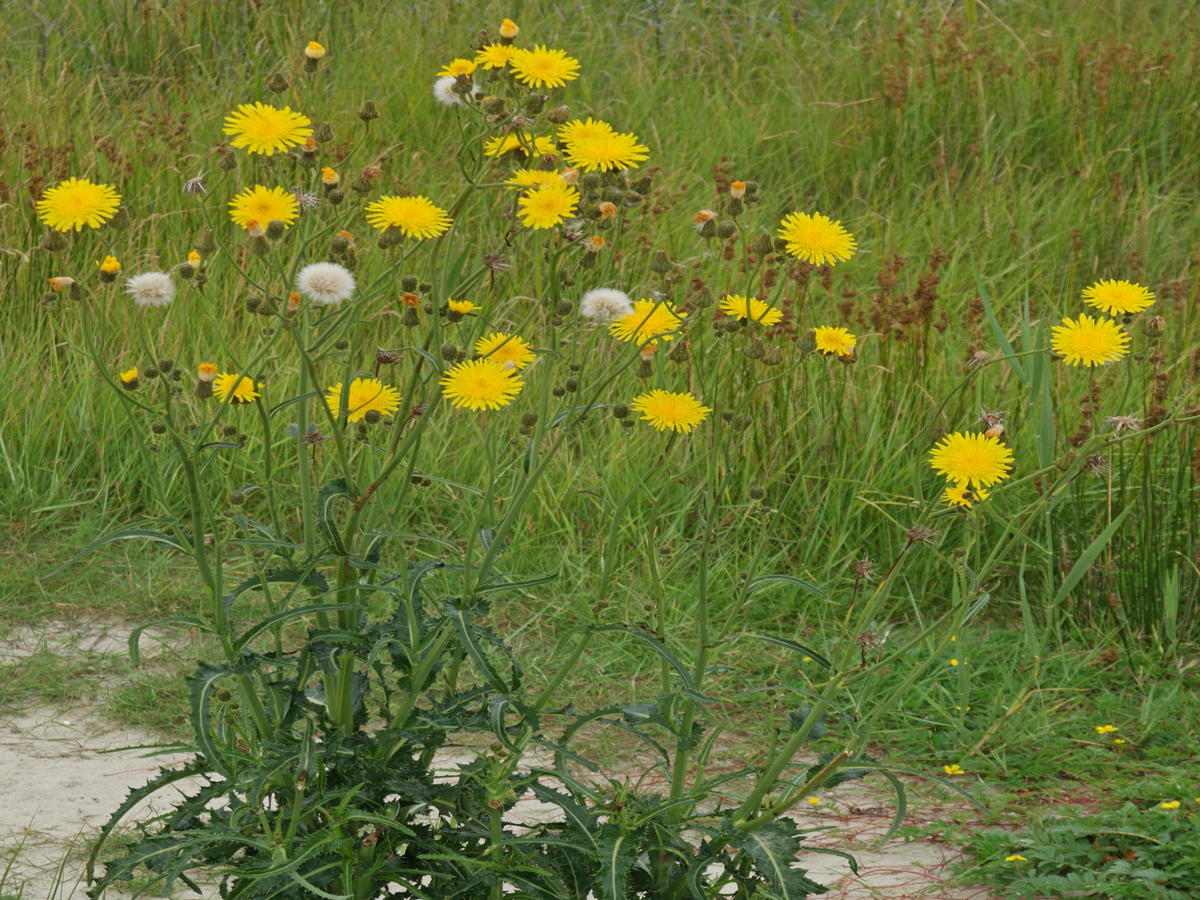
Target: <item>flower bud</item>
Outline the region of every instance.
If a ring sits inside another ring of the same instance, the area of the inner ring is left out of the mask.
[[[756,254],[760,256],[765,256],[770,255],[773,251],[773,241],[771,235],[764,233],[755,238],[751,246],[751,250]]]
[[[268,255],[271,251],[271,243],[264,234],[252,235],[248,238],[248,245],[250,253],[255,256],[263,257]]]
[[[761,361],[765,366],[775,366],[781,364],[783,360],[783,356],[782,349],[775,344],[767,348]]]
[[[643,379],[650,378],[653,374],[652,356],[651,358],[640,358],[634,374],[636,378]]]
[[[518,434],[524,437],[531,437],[534,433],[533,428],[529,426],[521,425],[518,429]]]
[[[417,287],[419,293],[424,294],[429,294],[432,290],[432,284],[426,281],[424,282],[420,282]]]
[[[667,356],[668,360],[675,363],[682,363],[687,361],[689,357],[689,346],[687,341],[680,341],[675,343]]]
[[[727,240],[733,237],[737,231],[736,224],[731,220],[727,219],[721,221],[716,228],[716,235],[719,240]]]
[[[442,359],[449,363],[453,363],[462,358],[462,351],[455,343],[444,343],[439,351]]]
[[[595,172],[587,172],[580,178],[579,182],[585,191],[597,191],[601,186],[601,178],[599,174]]]
[[[162,421],[157,421],[152,424],[150,429],[153,434],[160,435],[167,433],[167,426]]]
[[[717,233],[717,223],[715,218],[707,218],[699,224],[698,232],[701,237],[706,239],[715,237]]]
[[[651,175],[645,175],[630,184],[630,189],[643,196],[649,194],[652,189],[653,179]]]
[[[334,346],[336,350],[340,351],[344,351],[349,349],[350,345],[350,340],[343,338],[335,342]]]
[[[382,419],[382,415],[378,410],[370,409],[364,415],[364,421],[369,425],[377,425]]]
[[[549,122],[556,125],[561,125],[566,123],[570,117],[570,110],[568,106],[564,105],[560,105],[550,110],[546,113],[546,117]]]
[[[530,115],[537,115],[544,109],[546,101],[549,99],[547,95],[541,94],[531,94],[527,99],[525,105],[525,111]]]
[[[380,234],[377,240],[378,247],[385,250],[393,248],[401,244],[403,240],[403,234],[397,226],[393,225],[388,225]]]
[[[749,181],[744,182],[745,190],[745,195],[748,197],[757,195],[759,190],[759,185],[757,182],[748,180]]]
[[[499,30],[502,41],[511,43],[517,37],[520,31],[519,27],[510,19],[503,20]]]
[[[816,340],[815,333],[812,329],[808,329],[800,337],[797,342],[797,348],[803,354],[808,354],[816,351]]]
[[[1058,471],[1063,472],[1069,471],[1076,461],[1077,457],[1075,452],[1069,450],[1055,461],[1055,466]]]
[[[1147,338],[1156,339],[1162,336],[1165,331],[1165,320],[1160,314],[1143,320],[1141,327],[1142,332]]]
[[[277,220],[271,220],[268,224],[266,230],[266,236],[272,240],[277,241],[282,238],[286,230],[286,225],[283,221]]]
[[[725,204],[726,213],[730,216],[735,218],[743,213],[744,209],[744,205],[741,198],[731,197]]]
[[[223,148],[218,151],[217,167],[222,170],[229,171],[235,169],[237,165],[235,155],[227,148]]]
[[[331,255],[339,256],[345,253],[349,247],[349,240],[344,236],[339,234],[334,236],[330,242],[329,248]]]
[[[555,309],[555,314],[559,316],[568,316],[574,309],[574,305],[570,300],[562,299],[557,302]]]
[[[416,292],[418,285],[418,280],[415,275],[407,274],[402,276],[401,281],[401,290],[406,293]]]
[[[256,294],[251,294],[246,297],[244,304],[247,311],[252,313],[257,312],[262,303],[262,298]]]
[[[226,437],[234,437],[237,433],[237,426],[230,423],[228,423],[222,426],[222,434]]]
[[[758,360],[763,358],[765,354],[765,349],[761,338],[756,338],[742,351],[747,358]]]
[[[530,410],[522,414],[521,421],[521,425],[527,427],[531,428],[537,424],[539,420],[538,412]]]
[[[344,192],[338,189],[334,189],[329,192],[326,199],[333,206],[339,206],[344,201],[345,197]]]
[[[269,91],[276,93],[281,93],[287,90],[290,86],[288,80],[282,73],[277,71],[267,82],[266,87]]]
[[[163,358],[158,361],[158,369],[164,374],[170,374],[174,368],[175,364],[173,359],[169,358]]]
[[[43,244],[43,248],[52,253],[59,252],[67,248],[68,244],[67,238],[63,233],[53,229],[47,236]]]
[[[481,106],[484,113],[490,116],[502,116],[505,110],[505,101],[503,97],[488,96],[482,101]]]
[[[666,252],[662,250],[655,251],[650,266],[650,271],[660,274],[671,272],[672,266]]]
[[[750,498],[753,500],[760,501],[764,499],[766,495],[765,491],[761,486],[755,485],[750,488],[748,493]]]
[[[553,396],[557,398],[561,398],[565,396],[566,392],[565,388],[561,386],[554,386],[552,390]]]
[[[362,106],[357,112],[358,117],[365,123],[369,122],[380,117],[373,99],[369,99],[364,102]]]
[[[415,307],[410,306],[406,306],[401,321],[401,325],[405,327],[414,327],[420,324],[419,316]]]
[[[188,262],[180,263],[175,269],[173,273],[183,280],[189,280],[192,278],[196,271],[192,264]]]
[[[566,390],[570,393],[575,393],[578,389],[579,382],[577,377],[573,376],[567,378],[564,385]]]
[[[149,380],[156,379],[159,375],[159,371],[155,365],[148,365],[142,372],[143,376]]]

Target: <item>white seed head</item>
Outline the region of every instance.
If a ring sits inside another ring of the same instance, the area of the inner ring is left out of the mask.
[[[322,305],[333,305],[347,299],[353,294],[356,285],[355,278],[349,270],[339,264],[327,262],[317,262],[305,266],[297,276],[297,290],[315,304]]]
[[[633,305],[628,295],[619,290],[608,288],[596,288],[586,293],[580,303],[580,311],[581,315],[593,321],[600,322],[606,322],[633,312]]]
[[[126,283],[126,291],[132,298],[136,306],[143,307],[167,307],[175,297],[176,288],[170,276],[166,273],[154,271],[141,273],[130,278]]]
[[[457,79],[453,76],[444,76],[435,81],[433,87],[433,93],[438,102],[449,107],[466,105],[462,98],[453,90]]]

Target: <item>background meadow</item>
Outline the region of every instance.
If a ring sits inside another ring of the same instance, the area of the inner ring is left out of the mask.
[[[893,559],[919,506],[941,493],[926,456],[942,433],[976,428],[980,410],[1004,410],[1019,475],[1053,464],[1072,449],[1090,393],[1097,432],[1105,416],[1129,415],[1168,427],[1121,444],[1098,477],[1085,473],[1031,528],[996,576],[984,621],[958,640],[959,665],[909,696],[880,737],[917,765],[960,762],[971,771],[1050,786],[1061,779],[1166,768],[1196,752],[1194,685],[1200,455],[1197,281],[1200,15],[1184,0],[991,4],[811,2],[579,3],[180,2],[8,3],[0,51],[0,367],[7,390],[0,411],[0,512],[7,535],[1,561],[6,622],[85,614],[142,620],[194,609],[195,587],[167,554],[115,548],[60,576],[46,573],[116,521],[136,521],[151,505],[135,433],[81,351],[83,319],[65,298],[44,300],[46,279],[115,253],[128,273],[182,262],[198,236],[182,183],[203,172],[215,185],[222,118],[239,103],[267,97],[266,82],[313,39],[330,48],[319,78],[296,105],[334,128],[333,159],[360,136],[355,110],[371,98],[381,113],[363,150],[383,168],[375,193],[416,192],[448,208],[459,183],[450,167],[459,124],[430,94],[437,69],[465,51],[480,26],[512,16],[530,39],[564,48],[582,62],[582,78],[562,92],[574,115],[598,115],[648,144],[654,188],[628,218],[632,246],[586,277],[643,296],[663,286],[643,250],[665,250],[674,263],[681,306],[700,277],[715,294],[748,290],[738,252],[698,239],[691,217],[720,200],[735,177],[761,184],[754,227],[771,231],[787,212],[817,209],[838,219],[858,238],[859,253],[831,271],[816,269],[783,291],[785,364],[743,370],[756,398],[720,477],[729,506],[718,525],[711,574],[717,607],[749,576],[786,572],[818,590],[783,585],[754,596],[747,624],[808,641],[847,614],[858,558]],[[698,478],[688,445],[593,414],[542,480],[504,561],[511,577],[556,573],[555,581],[516,594],[494,613],[510,624],[535,679],[562,631],[598,616],[636,622],[662,609],[668,643],[688,631],[695,616]],[[1080,311],[1080,290],[1100,278],[1129,278],[1155,290],[1162,336],[1135,331],[1132,356],[1096,377],[1018,355],[1048,345],[1048,325]],[[467,448],[478,418],[444,409],[424,440],[441,479],[392,512],[393,528],[471,541],[488,461]],[[33,205],[45,188],[73,174],[118,185],[134,227],[81,240],[60,255],[45,253]],[[182,293],[162,334],[178,360],[211,356],[219,333],[243,350],[261,328],[236,280],[213,266],[203,293],[214,319]],[[880,631],[901,637],[949,603],[949,558],[964,518],[938,519],[944,542],[911,558]],[[486,295],[493,323],[545,345],[542,268],[534,262],[497,273]],[[112,700],[130,720],[178,728],[178,670],[133,672]],[[616,686],[653,693],[644,657],[618,641],[593,648],[572,689],[582,698]],[[846,326],[861,337],[855,365],[800,358],[788,339],[821,324]],[[71,693],[78,673],[49,658],[12,672],[0,695]],[[498,199],[456,222],[453,249],[506,247]],[[134,310],[119,298],[104,306],[113,372],[121,368]],[[739,661],[770,680],[797,681],[794,660],[755,649]],[[1128,759],[1085,739],[1102,720],[1119,724],[1137,745]],[[380,315],[359,336],[366,347],[405,344],[398,315]],[[1058,596],[1088,547],[1128,509],[1105,552]],[[522,452],[513,416],[486,423],[510,442],[501,463],[516,472]],[[985,527],[998,531],[1024,505],[1013,493],[989,503]],[[757,573],[742,569],[761,536],[764,504],[779,517]],[[565,344],[583,366],[607,338],[581,330]],[[619,588],[599,611],[591,599],[606,564]],[[613,535],[607,525],[625,496],[633,497]],[[1052,600],[1069,614],[1044,633]],[[371,230],[361,221],[351,229],[372,254]],[[642,386],[629,377],[620,385],[626,400]],[[904,659],[885,678],[903,679]]]

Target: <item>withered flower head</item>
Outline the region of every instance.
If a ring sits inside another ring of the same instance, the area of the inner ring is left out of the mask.
[[[868,582],[873,582],[875,579],[877,563],[868,556],[864,556],[861,560],[857,561],[851,566],[856,578]]]
[[[1125,431],[1136,432],[1142,430],[1142,420],[1136,418],[1131,416],[1111,416],[1107,417],[1103,420],[1111,425],[1113,433],[1118,435]]]
[[[936,530],[927,526],[918,524],[913,526],[906,532],[906,536],[909,546],[918,543],[932,544],[936,538],[938,534]]]
[[[377,365],[391,365],[400,362],[400,354],[394,351],[380,349],[376,349],[374,355],[375,361]]]

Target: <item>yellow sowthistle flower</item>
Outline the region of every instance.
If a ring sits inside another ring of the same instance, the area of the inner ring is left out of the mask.
[[[518,336],[495,332],[489,336],[480,338],[474,346],[474,352],[491,361],[503,365],[510,364],[517,369],[522,369],[529,365],[536,358],[531,346]]]
[[[304,52],[305,57],[310,60],[318,61],[326,55],[326,48],[318,42],[314,41],[309,41],[306,46]]]
[[[297,200],[290,192],[278,187],[269,189],[261,185],[256,185],[242,191],[229,203],[231,220],[245,229],[249,229],[251,222],[263,227],[272,221],[280,221],[288,226],[296,220],[299,208]]]
[[[842,357],[850,355],[857,343],[857,337],[845,328],[820,326],[813,329],[817,350],[826,355],[835,354]]]
[[[121,197],[112,186],[105,184],[95,184],[86,179],[73,177],[47,190],[37,205],[38,217],[44,224],[58,232],[79,231],[85,226],[96,229],[115,216]]]
[[[532,88],[548,87],[552,88],[565,86],[566,82],[578,78],[580,63],[561,50],[536,45],[532,50],[516,49],[511,58],[509,65],[517,80]]]
[[[513,131],[502,136],[492,137],[484,143],[484,154],[490,157],[498,157],[510,152],[519,151],[528,157],[531,148],[534,155],[557,154],[557,149],[552,139],[543,136],[535,137],[528,133],[519,135]]]
[[[726,315],[741,319],[749,319],[767,327],[775,325],[783,319],[783,312],[776,308],[755,297],[748,298],[740,295],[726,295],[720,302],[719,307]]]
[[[514,40],[518,35],[520,30],[517,24],[511,19],[505,18],[502,22],[500,28],[500,34],[503,39],[510,41]]]
[[[501,69],[506,65],[510,63],[517,50],[510,45],[495,43],[483,47],[477,54],[474,60],[476,65],[482,66],[484,70],[492,70]]]
[[[574,214],[579,201],[579,191],[563,182],[542,184],[524,194],[519,201],[520,215],[526,228],[545,229],[553,227]]]
[[[488,359],[462,361],[450,369],[440,383],[444,394],[455,408],[466,408],[476,411],[487,409],[497,409],[509,405],[520,392],[523,386],[515,368],[506,368],[501,364]]]
[[[428,198],[421,196],[406,197],[385,196],[367,205],[367,222],[379,229],[394,227],[406,236],[422,239],[436,237],[448,230],[452,222],[446,211],[433,204]]]
[[[1101,310],[1111,315],[1124,315],[1140,313],[1153,304],[1155,295],[1143,286],[1128,281],[1102,280],[1085,289],[1082,293],[1083,299],[1088,305]]]
[[[448,299],[447,304],[449,311],[462,315],[464,315],[482,308],[477,306],[472,301]]]
[[[672,340],[673,334],[683,323],[683,319],[688,314],[679,311],[668,301],[658,302],[642,299],[634,303],[632,312],[621,316],[612,322],[609,327],[611,333],[620,340],[626,342],[635,341],[641,344],[649,341],[654,345],[660,337],[664,341]]]
[[[558,140],[566,145],[598,136],[606,136],[614,133],[613,126],[601,120],[593,120],[590,116],[584,121],[577,119],[564,124],[558,130]]]
[[[138,386],[139,376],[139,371],[136,366],[128,370],[117,373],[123,387],[127,390],[134,390]]]
[[[641,414],[642,419],[659,431],[670,429],[677,432],[688,433],[704,421],[711,409],[701,405],[690,392],[676,393],[656,389],[637,397],[629,404],[632,410]]]
[[[252,379],[237,373],[220,373],[213,382],[213,391],[221,402],[228,402],[232,404],[247,404],[256,401],[260,396]]]
[[[831,264],[849,259],[857,250],[855,238],[841,224],[819,213],[809,214],[797,212],[785,217],[777,234],[786,241],[788,253],[815,266]]]
[[[348,388],[345,409],[340,409],[343,386],[340,382],[328,388],[326,392],[326,405],[335,418],[345,414],[348,422],[353,423],[361,421],[370,412],[376,412],[381,415],[391,415],[400,408],[400,393],[393,387],[385,385],[377,378],[360,378],[353,379]]]
[[[571,164],[587,172],[598,170],[605,171],[636,168],[638,163],[648,159],[649,148],[639,143],[636,135],[629,133],[619,133],[612,131],[606,133],[594,133],[588,136],[574,139],[567,147],[566,154]]]
[[[517,169],[512,172],[506,182],[514,189],[539,186],[545,184],[565,184],[562,174],[556,171]]]
[[[965,485],[947,485],[942,496],[943,501],[952,506],[959,506],[970,509],[974,502],[985,500],[989,497],[988,491],[981,489],[972,491]]]
[[[1081,364],[1092,367],[1119,360],[1128,353],[1129,335],[1113,320],[1104,318],[1094,319],[1086,314],[1081,314],[1076,321],[1065,317],[1061,325],[1052,327],[1051,350],[1063,358],[1066,363],[1073,366]]]
[[[187,261],[193,268],[199,266],[202,258],[201,255],[197,250],[193,249],[187,254]]]
[[[945,475],[958,486],[968,488],[982,488],[989,487],[1008,477],[1014,460],[1012,451],[995,437],[973,433],[955,433],[946,436],[932,449],[929,459],[930,465],[939,474]]]
[[[242,104],[225,118],[224,134],[234,136],[231,145],[236,148],[244,148],[250,153],[271,156],[278,152],[286,152],[289,148],[303,144],[312,134],[311,122],[306,116],[287,107],[280,109],[258,102],[252,104]]]
[[[1098,735],[1102,735],[1118,731],[1117,727],[1105,724],[1105,725],[1093,726]]]
[[[476,68],[476,62],[463,58],[458,58],[442,68],[438,73],[438,77],[456,77],[459,75],[472,75]]]
[[[946,775],[961,775],[965,774],[964,770],[957,764],[953,764],[949,765],[944,765],[943,770]]]

